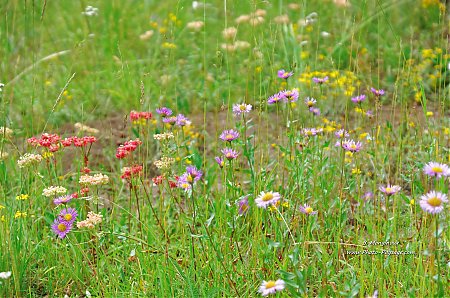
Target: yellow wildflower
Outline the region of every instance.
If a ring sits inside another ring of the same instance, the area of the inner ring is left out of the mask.
[[[14,218],[22,218],[20,217],[24,218],[28,215],[27,214],[26,212],[16,211],[15,216],[14,214]]]
[[[168,42],[164,42],[163,44],[162,42],[162,47],[166,49],[175,49],[177,48],[176,44]]]
[[[21,194],[17,196],[16,195],[16,200],[26,200],[30,197],[29,196],[28,194]]]
[[[54,154],[51,152],[49,152],[45,151],[41,154],[44,159],[49,159],[47,158],[53,157]]]
[[[353,170],[351,171],[353,175],[357,175],[361,174],[361,170],[360,169],[355,167],[356,168],[351,169]]]

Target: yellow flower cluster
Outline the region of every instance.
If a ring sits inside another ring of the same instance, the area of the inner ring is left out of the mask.
[[[422,0],[422,4],[421,2],[423,8],[427,8],[431,7],[438,6],[441,12],[445,12],[446,8],[444,3],[443,3],[439,0]]]
[[[25,200],[29,199],[29,195],[27,194],[21,194],[17,196],[16,195],[16,200]]]
[[[15,216],[14,214],[14,218],[25,218],[27,216],[27,212],[16,211]]]
[[[311,71],[307,68],[299,77],[299,82],[306,85],[311,86],[313,83],[312,79],[315,77],[322,78],[328,76],[330,80],[326,83],[330,88],[340,90],[347,96],[353,95],[357,87],[361,85],[361,83],[356,76],[352,71],[340,71],[336,70],[326,71]]]

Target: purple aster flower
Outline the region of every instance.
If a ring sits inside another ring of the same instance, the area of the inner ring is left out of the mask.
[[[159,114],[163,117],[166,117],[172,115],[172,110],[166,107],[160,107],[162,108],[158,108],[157,107],[156,112]]]
[[[220,138],[221,140],[230,142],[238,138],[239,137],[239,133],[236,131],[232,129],[230,130],[225,130],[221,133]]]
[[[344,142],[342,144],[342,148],[348,151],[353,152],[358,152],[360,151],[362,147],[362,143],[360,141],[356,142],[353,140],[344,140]]]
[[[282,92],[278,93],[277,93],[269,97],[267,103],[270,104],[275,104],[279,102],[285,97],[282,96],[284,95],[280,93]]]
[[[223,168],[225,164],[225,162],[224,158],[220,157],[215,157],[215,161],[217,162],[221,169],[222,168]]]
[[[378,298],[378,290],[375,290],[371,296],[366,296],[366,298]]]
[[[287,79],[293,75],[293,72],[288,72],[283,69],[282,69],[280,70],[279,70],[277,74],[278,74],[278,77],[283,79]]]
[[[189,118],[186,118],[183,114],[179,114],[176,118],[176,125],[183,127],[184,126],[192,124],[190,123],[192,122],[187,119]]]
[[[450,176],[450,169],[446,164],[442,164],[435,162],[429,162],[429,163],[425,165],[423,170],[426,175],[437,178]]]
[[[304,101],[306,105],[310,108],[314,106],[317,102],[316,99],[315,99],[311,97],[306,97]]]
[[[70,195],[66,195],[58,197],[53,200],[53,202],[55,205],[66,204],[70,202],[72,200],[73,196],[71,193]]]
[[[321,113],[319,108],[314,107],[310,107],[309,110],[309,111],[315,115],[316,116],[320,116]]]
[[[384,95],[385,93],[386,92],[382,89],[380,89],[378,90],[372,87],[371,87],[370,91],[377,97],[380,97]]]
[[[299,94],[298,90],[299,89],[295,88],[291,90],[285,90],[279,93],[280,97],[286,102],[295,102],[298,100]]]
[[[239,116],[242,114],[246,115],[245,114],[250,112],[252,109],[252,105],[243,103],[239,104],[234,104],[233,107],[233,112],[235,116]]]
[[[185,173],[181,176],[180,176],[177,182],[177,186],[180,188],[185,189],[183,190],[187,191],[191,189],[192,189],[192,184],[189,180],[188,175],[190,174],[186,173]]]
[[[271,192],[273,191],[266,192],[262,191],[259,196],[255,199],[255,202],[258,207],[266,209],[269,205],[273,205],[277,203],[281,198],[280,194],[277,192]]]
[[[177,121],[177,117],[175,116],[166,116],[168,117],[164,117],[163,120],[164,123],[169,123],[167,124],[174,125]]]
[[[372,111],[370,110],[368,110],[365,114],[368,118],[372,118],[374,115]]]
[[[202,175],[203,175],[202,171],[198,170],[195,166],[188,166],[186,169],[187,177],[186,177],[188,182],[192,183],[196,182],[201,179]]]
[[[250,195],[246,195],[242,197],[237,201],[237,205],[239,206],[239,212],[238,210],[239,215],[243,215],[243,214],[247,213],[248,209],[249,209],[249,205],[248,198]]]
[[[371,191],[367,191],[363,196],[364,201],[368,201],[372,199],[373,199],[374,196],[372,192]]]
[[[60,211],[59,218],[61,221],[65,221],[71,224],[75,221],[78,215],[76,209],[72,208],[67,208]]]
[[[421,196],[420,205],[423,211],[433,214],[436,214],[441,212],[445,209],[444,208],[443,204],[448,202],[447,196],[444,194],[439,192],[433,191]]]
[[[59,219],[61,218],[56,218],[51,226],[54,233],[61,239],[65,238],[72,228],[72,223]]]
[[[348,132],[346,130],[342,129],[339,130],[335,132],[335,136],[338,138],[345,138],[350,136]]]
[[[365,101],[366,97],[366,95],[362,94],[364,95],[359,95],[355,97],[353,97],[352,96],[351,101],[355,103],[360,103],[364,101]]]
[[[302,135],[307,136],[305,137],[316,136],[318,134],[318,130],[317,130],[314,128],[306,128],[302,129]]]
[[[229,159],[227,160],[232,160],[237,158],[239,154],[237,151],[230,148],[225,148],[221,150],[221,151],[225,158]]]
[[[307,215],[314,215],[318,213],[318,211],[314,211],[313,208],[306,204],[304,205],[299,207],[300,212],[301,212]]]
[[[319,84],[319,85],[324,83],[328,81],[329,77],[328,79],[328,76],[326,76],[322,78],[314,77],[312,80],[315,82],[313,83]]]
[[[397,193],[401,190],[401,187],[397,185],[392,185],[388,184],[387,186],[381,186],[380,185],[379,190],[389,196],[393,195]]]

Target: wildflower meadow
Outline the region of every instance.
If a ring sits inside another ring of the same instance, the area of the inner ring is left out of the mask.
[[[450,297],[449,187],[450,183],[450,4],[437,0],[241,0],[172,0],[8,1],[0,4],[0,297]]]

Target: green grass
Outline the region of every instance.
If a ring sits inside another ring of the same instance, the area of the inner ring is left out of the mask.
[[[377,290],[380,297],[448,297],[449,263],[448,203],[439,215],[426,214],[419,206],[420,197],[433,189],[448,194],[448,177],[435,180],[424,175],[423,166],[430,161],[450,163],[450,139],[447,32],[448,14],[440,12],[438,4],[423,5],[426,1],[399,0],[350,1],[350,7],[338,7],[331,1],[297,1],[298,9],[289,8],[288,1],[200,1],[200,8],[193,9],[191,1],[11,1],[0,7],[1,18],[0,29],[0,82],[6,84],[1,93],[0,125],[12,128],[12,137],[0,136],[0,163],[0,272],[12,271],[10,279],[0,279],[0,295],[7,297],[87,297],[180,297],[256,297],[262,281],[284,279],[286,288],[279,297],[368,297]],[[19,168],[17,162],[24,153],[49,154],[47,149],[28,145],[26,139],[46,132],[60,134],[62,138],[77,135],[74,125],[77,121],[99,130],[89,153],[73,147],[62,149],[32,167]],[[75,228],[63,239],[58,239],[50,228],[61,209],[41,193],[50,185],[59,185],[80,196],[67,204],[79,212],[78,222],[85,219],[89,210],[103,215],[103,222],[92,229]],[[187,116],[193,123],[184,129],[164,125],[154,110],[163,105]],[[182,175],[190,164],[204,171],[202,179],[194,184],[192,192],[170,187],[169,182]],[[91,186],[88,195],[82,195],[79,180],[88,156],[91,174],[102,173],[110,176],[107,185]],[[341,128],[348,130],[351,138],[363,142],[362,150],[351,155],[336,146],[335,132]],[[299,88],[299,101],[294,104],[267,105],[267,98],[283,89]],[[226,51],[222,31],[231,25],[237,28],[236,40],[248,42],[248,48]],[[267,209],[258,208],[254,201],[263,190],[281,193],[281,204]],[[126,159],[114,158],[117,146],[137,137],[144,143]],[[262,25],[236,24],[236,18],[260,9],[267,11]],[[213,160],[227,146],[239,151],[239,157],[222,168]],[[153,111],[153,119],[140,125],[130,122],[130,110]],[[128,182],[120,178],[124,166],[143,165],[143,174]],[[254,107],[244,118],[233,116],[231,105],[244,102]],[[223,129],[238,129],[240,137],[228,145],[218,139]],[[314,117],[303,104],[304,97],[315,97],[322,114]],[[388,198],[378,188],[388,183],[402,186],[402,191]],[[153,164],[164,156],[175,158],[174,164],[162,171]],[[237,200],[248,194],[249,212],[240,216]],[[172,131],[175,137],[165,142],[154,140],[153,134]],[[324,128],[320,135],[311,138],[301,134],[304,128]],[[278,69],[294,70],[294,76],[285,81],[276,77]],[[98,8],[98,16],[82,15],[87,4]],[[298,210],[306,203],[319,213],[308,216]],[[191,21],[203,21],[205,25],[195,32],[186,26]],[[312,83],[312,77],[329,76],[329,81],[321,86]],[[356,106],[349,98],[366,93],[367,100]],[[379,100],[369,92],[370,87],[387,90]],[[288,24],[277,24],[273,18],[283,14],[290,16]],[[315,23],[304,27],[302,20],[316,12]],[[162,174],[166,177],[161,185],[153,185],[152,178]],[[399,243],[391,246],[367,245],[369,241]],[[140,35],[149,30],[155,31],[148,40],[141,40]],[[383,255],[386,250],[412,253],[400,255]],[[20,194],[30,195],[25,201],[15,199]],[[378,255],[361,254],[365,249]],[[374,118],[364,115],[372,109]],[[375,194],[365,201],[366,192]],[[167,43],[177,46],[168,50]]]

